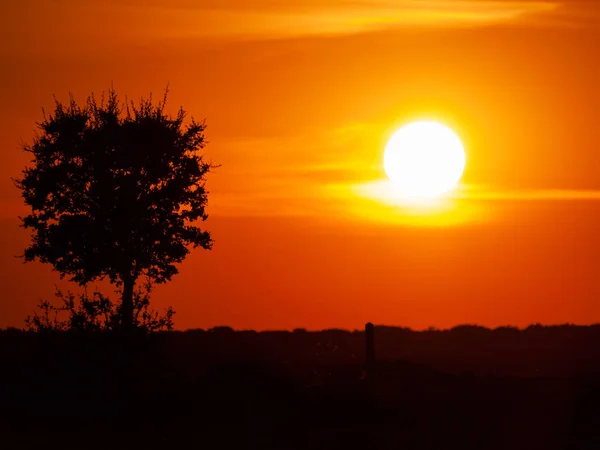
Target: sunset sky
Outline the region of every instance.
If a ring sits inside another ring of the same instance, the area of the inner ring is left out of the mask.
[[[210,217],[205,224],[215,240],[214,250],[192,252],[172,282],[155,289],[156,307],[175,306],[178,329],[228,325],[238,329],[361,328],[365,322],[421,328],[476,323],[484,326],[600,322],[600,4],[592,1],[394,0],[24,0],[0,5],[0,149],[0,245],[0,327],[19,326],[41,298],[50,298],[60,277],[49,267],[15,258],[28,244],[28,233],[19,227],[18,215],[27,213],[12,182],[30,159],[19,147],[32,140],[42,107],[52,108],[54,95],[63,100],[71,93],[80,101],[113,85],[121,95],[136,99],[151,92],[159,98],[169,82],[171,108],[182,105],[195,117],[208,121],[206,157],[221,166],[208,179]],[[460,187],[431,208],[408,207],[385,195],[382,159],[386,142],[399,126],[418,119],[434,119],[449,125],[462,139],[468,161]]]

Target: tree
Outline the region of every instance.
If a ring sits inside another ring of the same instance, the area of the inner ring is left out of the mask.
[[[205,146],[205,123],[186,119],[186,112],[181,108],[174,117],[164,112],[168,91],[161,102],[154,106],[151,97],[135,102],[120,101],[112,88],[98,103],[93,93],[81,107],[71,97],[68,105],[56,100],[54,112],[44,116],[32,145],[25,145],[24,150],[32,154],[31,165],[22,170],[22,177],[14,181],[31,213],[22,219],[22,226],[32,232],[32,244],[23,252],[25,261],[37,260],[51,264],[56,271],[81,285],[108,277],[111,283],[122,289],[121,326],[125,329],[133,328],[133,295],[136,281],[142,277],[153,283],[164,283],[178,272],[176,264],[182,262],[189,252],[189,247],[210,249],[213,243],[209,232],[203,230],[196,224],[206,220],[207,192],[205,188],[205,176],[215,166],[205,161],[200,151]]]

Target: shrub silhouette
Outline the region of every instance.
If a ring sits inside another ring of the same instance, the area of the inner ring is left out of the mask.
[[[199,152],[205,145],[204,134],[205,124],[192,119],[186,124],[186,112],[181,108],[175,116],[164,113],[168,90],[162,102],[154,105],[151,98],[141,99],[139,104],[120,102],[115,91],[111,88],[105,102],[104,95],[99,103],[92,94],[82,107],[72,99],[67,105],[55,100],[55,110],[37,125],[40,131],[32,145],[25,145],[24,150],[32,154],[32,165],[24,169],[21,178],[14,180],[31,212],[22,219],[22,226],[32,232],[32,243],[24,252],[25,261],[38,260],[52,265],[59,273],[82,285],[106,277],[117,287],[122,287],[121,305],[118,310],[122,327],[127,330],[134,326],[134,291],[137,280],[144,277],[153,283],[167,282],[177,271],[176,264],[182,262],[189,252],[189,246],[211,249],[211,235],[197,226],[198,221],[206,220],[207,192],[205,188],[205,176],[214,166],[206,162]]]
[[[79,332],[112,331],[119,329],[122,304],[117,304],[108,297],[97,291],[90,296],[86,291],[78,296],[70,292],[64,293],[58,289],[54,292],[59,305],[54,304],[47,300],[42,300],[38,306],[39,314],[35,312],[26,319],[26,329],[30,331],[43,332],[56,332],[75,331]],[[146,284],[143,288],[135,291],[133,295],[133,324],[138,330],[146,332],[171,331],[173,327],[173,319],[174,311],[170,306],[162,316],[157,311],[149,309],[151,288],[150,284]]]

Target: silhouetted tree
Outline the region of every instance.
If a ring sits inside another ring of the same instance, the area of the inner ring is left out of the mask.
[[[24,169],[21,178],[14,180],[32,213],[22,219],[22,227],[32,230],[32,244],[24,251],[24,259],[49,263],[61,274],[82,285],[107,276],[116,287],[122,287],[121,323],[124,330],[134,327],[133,293],[136,282],[142,276],[154,283],[167,282],[177,271],[175,264],[181,262],[189,252],[189,246],[211,249],[211,235],[197,226],[198,221],[206,220],[207,192],[205,188],[205,176],[214,166],[206,162],[199,152],[205,145],[204,122],[186,121],[186,112],[181,108],[174,117],[165,113],[166,93],[162,102],[154,106],[151,96],[137,103],[120,101],[112,88],[107,97],[98,102],[93,95],[81,107],[71,98],[67,105],[55,99],[55,110],[38,123],[39,132],[32,145],[25,145],[23,149],[33,155],[32,165]]]

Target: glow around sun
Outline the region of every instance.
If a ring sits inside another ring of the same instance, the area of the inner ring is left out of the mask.
[[[431,121],[419,121],[407,125],[395,132],[388,142],[384,154],[384,170],[396,189],[402,197],[414,199],[437,197],[451,190],[461,178],[466,160],[463,146],[459,138],[450,128],[437,122]]]

